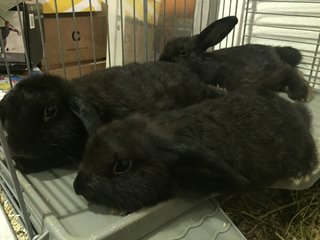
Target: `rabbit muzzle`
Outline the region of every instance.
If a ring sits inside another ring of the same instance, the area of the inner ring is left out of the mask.
[[[85,173],[80,171],[76,177],[73,183],[73,186],[76,194],[79,195],[83,195],[86,187],[85,187],[89,177],[88,174]]]

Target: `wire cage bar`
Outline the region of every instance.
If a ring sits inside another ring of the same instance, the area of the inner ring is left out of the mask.
[[[223,41],[210,50],[214,50],[246,44],[259,44],[289,46],[295,47],[301,51],[303,59],[298,66],[306,79],[314,89],[320,89],[320,17],[319,13],[320,1],[286,0],[176,0],[172,1],[164,0],[86,0],[86,7],[82,8],[74,0],[70,0],[68,7],[62,8],[59,0],[52,0],[50,7],[45,8],[46,0],[35,0],[34,7],[34,12],[28,12],[26,6],[30,2],[14,0],[12,5],[17,13],[17,21],[14,27],[20,29],[22,34],[20,39],[23,51],[23,61],[15,62],[12,58],[12,54],[6,50],[5,41],[0,37],[1,50],[0,71],[8,79],[10,87],[14,86],[14,75],[17,70],[25,76],[29,76],[40,72],[56,74],[68,79],[78,77],[93,71],[134,62],[157,61],[167,41],[174,37],[196,35],[210,23],[225,16],[236,15],[240,22]],[[22,221],[28,232],[30,240],[43,234],[39,225],[43,224],[40,216],[30,217],[30,203],[25,203],[25,194],[19,183],[7,145],[1,122],[0,124],[1,152],[5,152],[7,163],[0,160],[0,184],[9,197],[18,213],[22,216]],[[41,183],[32,176],[21,185],[36,184],[42,187]],[[32,33],[38,37],[40,45],[35,48],[30,39]],[[29,14],[34,15],[37,26],[30,29]],[[41,53],[41,60],[37,60],[33,56],[39,49]],[[181,206],[180,213],[192,207],[188,206]],[[47,211],[48,207],[40,206]],[[29,31],[36,29],[36,33]]]
[[[155,61],[160,53],[167,39],[176,36],[195,34],[205,27],[208,23],[225,16],[232,15],[238,16],[241,21],[239,25],[216,48],[228,47],[248,43],[262,43],[284,45],[297,45],[303,53],[310,49],[301,45],[310,45],[315,48],[318,43],[316,34],[319,34],[319,24],[307,24],[310,22],[315,21],[320,18],[316,13],[305,12],[301,11],[297,13],[295,7],[290,11],[276,11],[282,7],[276,9],[268,10],[267,5],[273,3],[286,4],[286,6],[299,4],[310,5],[307,9],[317,8],[318,1],[245,1],[234,0],[228,1],[225,0],[199,1],[176,0],[170,3],[164,0],[161,3],[162,12],[160,10],[156,0],[151,1],[143,0],[143,20],[136,15],[136,10],[137,0],[123,2],[122,0],[117,2],[117,6],[116,29],[111,33],[107,30],[111,22],[107,20],[105,30],[108,34],[109,41],[106,41],[108,45],[106,53],[108,60],[105,66],[109,66],[136,61]],[[61,37],[62,32],[59,21],[61,17],[58,13],[57,0],[53,1],[55,6],[56,28],[58,39],[58,49],[60,56],[61,69],[68,67],[66,64],[64,46]],[[92,5],[91,0],[89,2],[90,24],[92,56],[92,60],[95,70],[97,63],[95,39],[94,13],[92,10]],[[142,58],[137,58],[137,46],[141,42],[136,38],[140,36],[137,32],[137,22],[144,22],[143,29],[143,46],[144,54]],[[47,68],[46,43],[43,28],[43,24],[40,24],[40,35],[43,48],[43,58],[42,62],[44,66],[43,71],[48,72]],[[75,64],[78,65],[78,75],[82,75],[80,66],[82,62],[79,45],[79,41],[73,41],[75,53],[76,53]],[[115,35],[117,42],[120,42],[120,52],[116,50],[112,54],[110,51],[117,48],[110,48],[110,34]],[[75,34],[78,32],[76,11],[71,11],[72,17],[73,30]],[[28,56],[28,51],[25,51],[27,69],[31,70],[32,65]],[[280,21],[274,22],[268,20],[272,18],[287,19],[284,17],[289,17],[291,21]],[[313,72],[317,72],[317,61],[312,64]],[[42,17],[38,7],[37,14],[38,22]],[[131,14],[127,14],[127,7],[133,6]],[[108,18],[112,17],[107,12],[108,8],[105,6],[105,14]],[[259,5],[265,5],[266,10],[258,9]],[[317,87],[317,79],[310,80]],[[152,22],[147,15],[152,11]],[[133,28],[127,22],[131,20],[133,23]],[[133,50],[133,57],[131,57],[129,51]],[[188,14],[190,9],[195,14]],[[152,37],[149,36],[148,31],[152,33]],[[147,26],[150,21],[152,26]],[[242,41],[238,40],[242,35]],[[304,21],[306,24],[299,24]],[[279,34],[281,30],[284,34]],[[287,35],[288,31],[292,35]],[[115,60],[120,56],[120,60]],[[163,40],[161,44],[160,37]],[[130,34],[126,33],[131,30]],[[70,5],[74,7],[74,3]],[[274,30],[275,34],[271,34]],[[317,58],[317,54],[313,57]],[[309,21],[306,18],[312,19]],[[67,77],[66,73],[63,74]],[[20,23],[22,29],[22,23]]]
[[[257,43],[277,45],[287,45],[296,47],[302,52],[303,58],[302,62],[299,66],[301,71],[307,76],[306,78],[312,87],[318,89],[320,88],[319,69],[319,48],[320,20],[316,10],[311,9],[318,9],[320,3],[319,1],[261,1],[253,0],[251,1],[247,1],[246,10],[247,18],[244,24],[247,31],[243,35],[242,43]],[[274,2],[276,2],[278,7],[274,8],[271,7]]]

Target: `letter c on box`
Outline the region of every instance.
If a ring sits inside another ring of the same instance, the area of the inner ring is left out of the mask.
[[[72,34],[72,39],[75,41],[80,41],[81,37],[80,39],[80,32],[78,31],[73,31]]]

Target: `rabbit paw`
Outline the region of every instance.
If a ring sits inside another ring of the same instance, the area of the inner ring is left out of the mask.
[[[298,178],[292,178],[292,180],[293,184],[297,186],[308,183],[311,179],[310,175],[306,175]]]

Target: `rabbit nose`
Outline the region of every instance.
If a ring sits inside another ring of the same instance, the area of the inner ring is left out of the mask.
[[[75,191],[76,194],[79,195],[83,195],[85,183],[86,183],[86,174],[80,171],[77,175],[73,183],[73,187]]]

